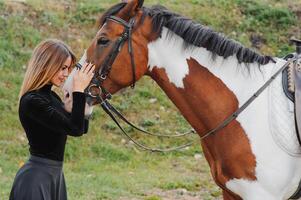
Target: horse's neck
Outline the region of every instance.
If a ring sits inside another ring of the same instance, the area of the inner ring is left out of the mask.
[[[162,33],[162,37],[153,42],[148,45],[149,51],[149,70],[152,77],[160,86],[180,110],[184,116],[190,123],[195,128],[202,132],[213,128],[220,122],[237,109],[241,105],[269,78],[273,67],[267,66],[262,66],[260,70],[257,64],[249,64],[249,69],[243,64],[239,65],[236,58],[233,56],[225,59],[217,55],[213,61],[212,57],[212,53],[202,48],[194,48],[185,51],[183,47],[183,39],[178,36],[174,35],[168,39],[167,33],[168,31],[165,27]]]

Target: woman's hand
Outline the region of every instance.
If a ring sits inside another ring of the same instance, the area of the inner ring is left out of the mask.
[[[85,88],[87,88],[92,79],[94,75],[94,73],[95,65],[90,63],[86,63],[81,69],[77,69],[77,70],[73,78],[73,92],[84,92]]]

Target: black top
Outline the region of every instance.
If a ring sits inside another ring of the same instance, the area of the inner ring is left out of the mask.
[[[21,97],[19,109],[19,117],[22,125],[26,133],[30,146],[29,150],[31,155],[54,160],[63,161],[65,145],[66,143],[67,135],[76,136],[80,136],[88,131],[88,120],[84,119],[85,101],[85,94],[80,92],[73,92],[73,101],[72,112],[68,113],[64,108],[64,104],[58,95],[51,90],[52,85],[46,85],[38,90],[28,92]]]

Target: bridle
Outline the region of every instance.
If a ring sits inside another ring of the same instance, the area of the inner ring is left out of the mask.
[[[118,17],[114,16],[110,16],[105,19],[107,20],[105,21],[110,20],[119,24],[123,25],[124,29],[124,31],[114,44],[110,52],[100,67],[98,72],[96,72],[90,84],[86,90],[86,93],[88,97],[92,98],[97,100],[97,103],[101,103],[101,99],[99,99],[101,92],[103,95],[103,99],[109,99],[111,98],[111,94],[102,86],[103,83],[107,78],[112,68],[112,66],[115,60],[122,48],[126,41],[128,41],[128,51],[130,56],[132,69],[132,82],[131,87],[133,88],[135,87],[136,77],[135,72],[136,74],[136,66],[134,58],[132,42],[132,32],[135,22],[135,17],[131,18],[128,22]]]
[[[103,83],[107,78],[112,68],[113,64],[126,41],[128,41],[128,51],[130,56],[132,69],[132,82],[131,87],[134,88],[135,87],[136,77],[135,75],[136,71],[136,65],[134,59],[132,40],[132,33],[135,22],[135,17],[131,18],[128,22],[118,17],[114,16],[108,16],[105,21],[110,20],[124,26],[124,31],[114,44],[110,52],[100,67],[98,72],[95,73],[93,78],[91,82],[85,91],[87,98],[93,99],[100,104],[103,109],[112,119],[122,131],[126,137],[136,145],[142,149],[153,152],[168,152],[177,150],[185,148],[193,144],[192,142],[176,147],[165,149],[150,148],[134,140],[122,127],[117,120],[115,116],[119,117],[123,121],[129,125],[133,128],[145,134],[153,136],[171,138],[182,137],[195,132],[193,129],[185,133],[172,135],[167,135],[155,134],[142,129],[128,121],[114,106],[110,104],[108,100],[113,96],[102,86]],[[82,67],[78,62],[75,67],[81,68]]]

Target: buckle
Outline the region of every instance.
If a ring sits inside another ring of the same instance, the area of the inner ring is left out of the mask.
[[[92,84],[88,87],[87,91],[88,89],[88,95],[94,98],[96,98],[102,94],[102,90],[101,89],[98,85],[94,84]]]

